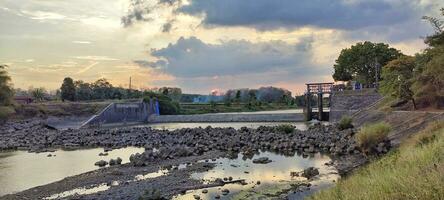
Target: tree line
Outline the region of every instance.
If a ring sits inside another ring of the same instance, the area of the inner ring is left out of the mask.
[[[439,108],[444,107],[444,20],[437,18],[425,16],[424,19],[430,22],[435,30],[434,34],[425,38],[424,42],[428,45],[425,50],[412,56],[405,55],[395,48],[391,48],[388,44],[380,43],[365,42],[354,45],[349,48],[343,49],[335,63],[333,77],[335,81],[357,81],[363,84],[367,87],[373,87],[380,84],[379,91],[387,97],[396,99],[394,105],[402,105],[410,101],[415,108],[420,107],[428,107],[430,106]],[[441,15],[444,16],[444,8],[441,8]]]

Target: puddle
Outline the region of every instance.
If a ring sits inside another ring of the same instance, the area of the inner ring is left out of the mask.
[[[55,194],[49,197],[45,198],[44,199],[48,200],[64,198],[76,195],[84,195],[93,194],[99,192],[108,190],[111,186],[109,186],[106,184],[100,184],[100,185],[88,188],[84,187],[82,188],[78,188],[68,191],[62,192],[64,193]]]
[[[95,170],[99,168],[93,164],[100,160],[104,160],[109,161],[111,158],[114,159],[118,157],[122,158],[122,163],[128,163],[130,154],[141,153],[145,150],[142,148],[127,147],[129,148],[116,149],[112,151],[108,152],[109,156],[98,156],[105,150],[102,148],[88,149],[82,150],[68,151],[58,150],[54,152],[46,153],[29,153],[25,151],[20,151],[0,152],[0,196],[22,191],[34,187],[51,183],[62,179],[66,177],[72,176]],[[47,157],[49,154],[56,156]]]
[[[290,172],[299,172],[309,167],[314,167],[319,168],[320,175],[309,183],[312,184],[310,192],[303,192],[291,195],[292,199],[301,199],[312,192],[317,191],[322,188],[328,187],[334,185],[333,181],[338,179],[337,171],[332,167],[323,165],[331,160],[327,155],[316,154],[312,157],[305,158],[297,155],[289,157],[268,152],[263,152],[250,159],[242,159],[243,155],[239,154],[238,158],[234,159],[222,158],[208,162],[217,164],[215,168],[207,172],[192,174],[192,178],[202,180],[207,183],[215,180],[218,178],[232,178],[232,180],[245,180],[245,184],[229,184],[222,187],[218,187],[189,191],[185,194],[176,196],[172,199],[181,200],[189,200],[194,199],[194,195],[199,195],[201,199],[214,199],[218,195],[223,199],[232,199],[259,198],[263,195],[276,193],[282,190],[289,189],[291,184],[306,182],[306,179],[302,177],[291,177]],[[273,161],[267,164],[254,164],[252,160],[260,157],[267,157]],[[224,189],[231,191],[226,195],[222,195]],[[202,193],[205,189],[207,193]]]

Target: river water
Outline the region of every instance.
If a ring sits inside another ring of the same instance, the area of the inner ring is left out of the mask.
[[[0,196],[18,192],[38,186],[48,184],[62,179],[66,177],[72,176],[95,170],[99,168],[93,164],[99,160],[107,160],[119,157],[123,159],[123,163],[127,163],[131,154],[144,152],[143,148],[138,148],[130,147],[128,148],[118,149],[108,152],[109,156],[103,157],[98,154],[103,152],[103,148],[98,148],[70,151],[58,150],[54,152],[46,153],[29,153],[25,151],[16,151],[0,152]],[[328,161],[328,157],[322,156],[306,159],[299,156],[289,157],[280,156],[266,153],[266,155],[275,161],[266,165],[252,165],[250,160],[216,160],[223,165],[218,165],[211,173],[205,174],[195,174],[196,178],[206,179],[207,180],[217,176],[222,176],[225,174],[238,178],[243,178],[253,182],[261,176],[265,186],[271,182],[282,181],[289,181],[288,178],[289,171],[294,171],[301,170],[306,166],[317,166]],[[153,128],[171,130],[183,128],[191,128],[212,126],[213,127],[232,127],[238,129],[242,127],[256,128],[260,126],[275,126],[281,124],[291,124],[302,130],[307,129],[308,124],[303,122],[287,123],[271,122],[273,123],[176,123],[154,124],[147,125]],[[176,197],[179,199],[186,199],[189,195],[201,192],[202,191],[191,191],[187,195]],[[250,184],[241,188],[231,188],[232,191],[237,191],[254,186]],[[234,169],[229,168],[233,162],[241,167]],[[243,170],[249,170],[250,174],[245,174]],[[210,192],[208,195],[217,194],[214,192]],[[53,156],[48,157],[49,153]],[[275,111],[266,111],[269,113]],[[284,111],[287,112],[295,112],[293,111]],[[281,178],[285,175],[286,178]]]
[[[94,163],[102,159],[107,161],[112,158],[114,159],[118,157],[122,158],[124,164],[125,163],[129,162],[129,156],[132,154],[144,152],[144,148],[136,148],[131,147],[127,148],[110,151],[108,156],[102,157],[97,154],[104,152],[103,148],[87,149],[83,150],[67,151],[59,150],[55,152],[47,153],[29,153],[25,151],[20,151],[0,152],[0,196],[25,190],[34,187],[51,183],[62,179],[66,177],[72,176],[98,169],[100,167],[94,166]],[[56,156],[48,157],[49,154]]]

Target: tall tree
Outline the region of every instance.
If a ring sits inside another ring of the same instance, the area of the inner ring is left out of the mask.
[[[413,85],[413,90],[418,101],[424,106],[444,107],[444,20],[432,17],[425,17],[423,18],[429,20],[432,25],[435,29],[434,35],[428,36],[424,42],[430,46],[421,54],[417,55],[417,65],[415,69],[416,74],[415,81]],[[440,10],[443,17],[444,15],[444,7]]]
[[[65,78],[61,87],[61,96],[63,102],[65,100],[74,101],[75,99],[76,90],[73,79],[69,77]]]
[[[412,101],[414,106],[416,107],[414,99],[414,94],[411,89],[413,82],[414,73],[415,65],[415,57],[407,56],[403,56],[399,58],[389,62],[383,69],[382,74],[381,88],[381,92],[386,95],[389,95],[404,101]]]
[[[12,104],[12,98],[14,93],[10,82],[12,80],[11,79],[6,70],[7,66],[5,65],[0,65],[0,106],[7,106]]]
[[[390,48],[389,45],[382,43],[374,43],[367,41],[363,43],[358,43],[354,45],[349,48],[343,49],[338,57],[334,66],[334,71],[333,78],[337,81],[346,81],[355,80],[366,85],[374,84],[376,80],[380,78],[380,73],[376,73],[381,71],[380,67],[386,65],[390,61],[396,59],[402,55],[400,51],[394,48]]]

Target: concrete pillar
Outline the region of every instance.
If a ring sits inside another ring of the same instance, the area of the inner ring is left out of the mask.
[[[324,120],[323,117],[323,95],[322,93],[318,93],[318,101],[317,99],[318,103],[317,101],[318,107],[318,120],[320,121]]]
[[[311,97],[310,93],[306,93],[305,96],[305,105],[306,103],[305,108],[305,117],[306,121],[311,121],[312,119],[312,114],[311,101]]]

